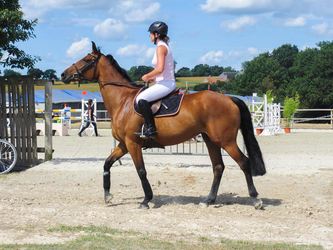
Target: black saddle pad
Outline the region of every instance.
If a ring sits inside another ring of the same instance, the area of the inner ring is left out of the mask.
[[[162,100],[162,103],[160,108],[154,115],[155,118],[162,117],[170,116],[174,116],[178,114],[180,109],[181,105],[184,95],[182,94],[179,95],[168,97]],[[140,111],[134,100],[134,107],[135,111],[138,115],[142,116]]]

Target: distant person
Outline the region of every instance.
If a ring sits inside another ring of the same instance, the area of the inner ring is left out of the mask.
[[[142,92],[137,96],[136,101],[145,120],[146,128],[142,135],[146,138],[155,138],[157,133],[155,125],[154,118],[152,114],[149,102],[157,100],[166,96],[176,89],[176,86],[174,74],[174,62],[171,50],[169,47],[168,43],[170,39],[167,35],[168,31],[168,26],[163,22],[157,21],[152,24],[149,28],[150,36],[149,34],[150,39],[157,47],[152,62],[154,70],[142,76],[142,80],[145,82],[152,82],[156,81],[156,84],[150,87],[146,90]]]
[[[92,109],[93,101],[94,100],[90,99],[88,101],[88,119],[86,125],[82,128],[78,134],[81,138],[82,134],[82,132],[87,128],[88,128],[91,123],[94,127],[95,135],[98,136],[97,129],[97,125],[94,117],[98,118],[95,114],[94,116],[93,107]]]

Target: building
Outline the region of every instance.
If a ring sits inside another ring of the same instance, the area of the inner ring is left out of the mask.
[[[241,73],[239,72],[224,72],[216,78],[214,82],[217,83],[215,82],[220,81],[222,82],[230,80],[232,78],[238,77],[236,76]]]
[[[204,83],[206,83],[210,84],[214,82],[211,77],[211,76],[207,77],[200,83],[206,84]]]

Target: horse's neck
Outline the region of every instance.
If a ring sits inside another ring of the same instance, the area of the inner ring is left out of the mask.
[[[100,87],[101,93],[103,97],[104,103],[109,113],[111,120],[113,120],[115,115],[119,113],[119,110],[125,108],[123,107],[134,101],[134,97],[138,90],[121,86],[121,84],[129,84],[117,71],[116,73],[114,69],[112,70],[104,70],[105,74],[100,74],[99,77]],[[112,84],[114,83],[120,83],[118,84]]]

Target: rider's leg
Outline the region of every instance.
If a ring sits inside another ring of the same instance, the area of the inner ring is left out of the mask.
[[[142,99],[140,101],[139,99],[138,105],[142,114],[144,117],[146,125],[146,129],[143,134],[146,138],[155,138],[157,133],[155,125],[154,117],[153,116],[150,105],[147,100]]]

